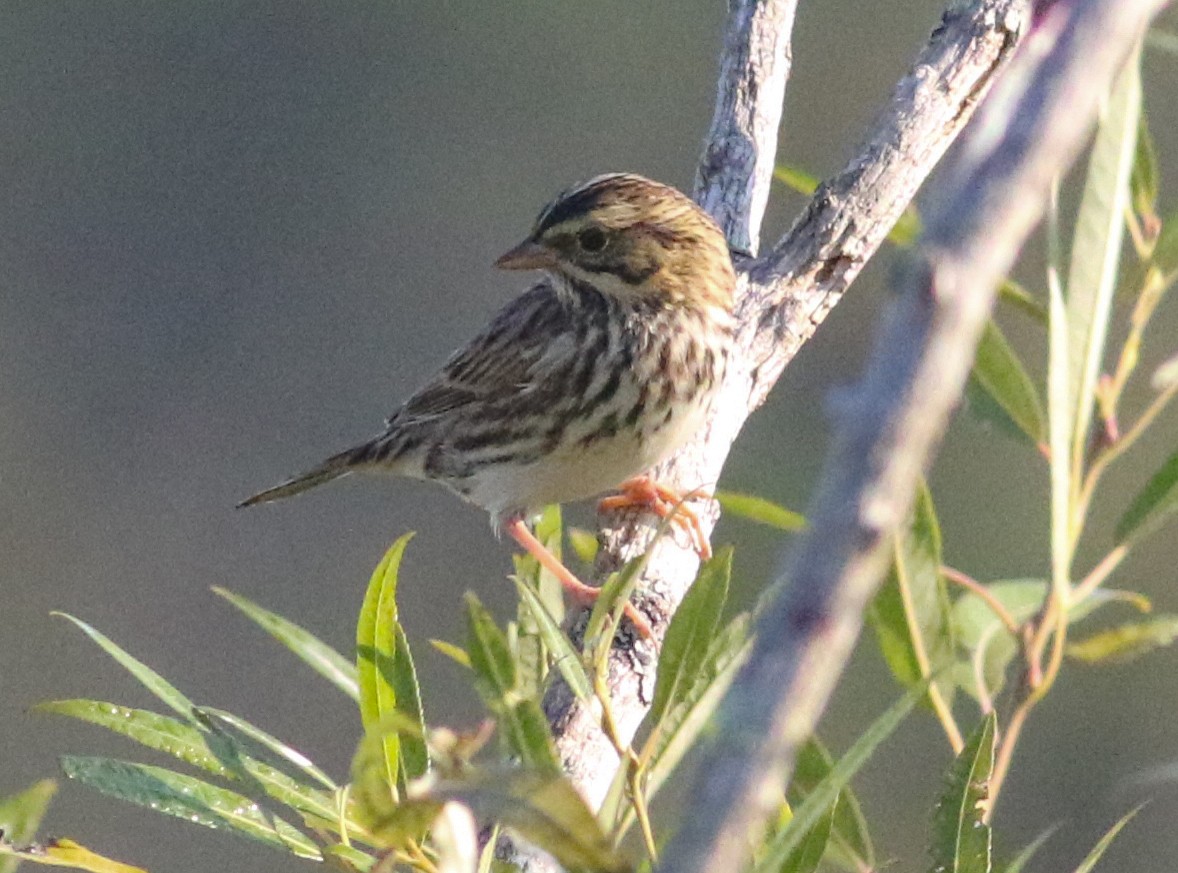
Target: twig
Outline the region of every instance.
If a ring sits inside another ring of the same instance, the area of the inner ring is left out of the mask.
[[[789,774],[797,748],[813,730],[860,629],[863,611],[887,562],[887,539],[904,520],[919,475],[933,453],[966,380],[977,341],[992,304],[996,286],[1043,210],[1051,179],[1075,158],[1112,76],[1161,0],[1079,0],[1045,6],[1024,47],[989,97],[955,159],[929,197],[924,238],[905,275],[904,292],[888,316],[862,383],[841,401],[836,441],[809,517],[812,525],[800,538],[786,574],[788,583],[760,617],[752,654],[725,699],[713,744],[700,764],[700,776],[681,819],[692,826],[681,828],[665,849],[663,872],[686,873],[740,869],[751,841],[758,837]]]
[[[1019,628],[1018,624],[1002,602],[986,587],[966,574],[944,564],[941,568],[941,573],[948,580],[966,589],[984,602],[1001,622],[1005,628],[1012,636],[1017,637],[1019,633]]]

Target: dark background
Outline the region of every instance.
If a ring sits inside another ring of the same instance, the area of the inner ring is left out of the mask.
[[[427,646],[428,638],[461,638],[460,594],[471,587],[506,615],[510,547],[494,542],[484,515],[428,484],[352,480],[281,506],[238,513],[237,500],[376,430],[384,416],[523,284],[522,276],[496,273],[489,263],[524,234],[538,209],[561,187],[605,170],[630,169],[688,188],[710,115],[724,3],[698,1],[540,6],[520,3],[4,3],[0,17],[0,575],[0,796],[54,772],[61,751],[137,757],[138,749],[97,729],[25,713],[39,699],[85,696],[152,707],[137,684],[50,610],[64,609],[100,627],[199,701],[246,714],[343,777],[359,730],[353,707],[208,591],[224,585],[288,615],[347,652],[367,575],[393,537],[413,529],[400,598],[432,722],[468,724],[479,714],[458,670]],[[1038,869],[1074,864],[1113,820],[1145,795],[1133,780],[1157,775],[1152,802],[1109,854],[1104,870],[1169,870],[1178,847],[1178,787],[1163,780],[1178,760],[1178,656],[1168,650],[1127,667],[1070,668],[1028,726],[996,821],[1002,842],[1013,847],[1062,822]],[[802,3],[781,146],[782,159],[824,175],[838,169],[939,16],[940,2]],[[824,396],[858,372],[886,290],[890,252],[883,252],[792,366],[736,446],[722,484],[804,507],[827,448]],[[1047,572],[1047,471],[1039,458],[960,415],[932,477],[950,562],[985,580]],[[298,862],[65,784],[45,828],[154,871],[289,870]],[[924,868],[929,814],[949,752],[931,717],[918,715],[857,781],[884,858],[898,871]],[[897,695],[867,638],[821,730],[839,750]],[[1178,441],[1172,412],[1102,494],[1088,566],[1129,497]],[[1167,182],[1178,176],[1178,57],[1151,51],[1146,64],[1149,105]],[[1114,581],[1149,591],[1161,610],[1178,610],[1174,535],[1147,542]],[[725,521],[716,540],[737,542],[739,598],[746,605],[772,573],[784,544],[767,533]],[[1177,344],[1178,312],[1170,300],[1152,333],[1146,371]],[[801,201],[776,188],[765,238],[783,233]],[[1033,361],[1042,361],[1035,333],[1016,319],[1008,324]]]

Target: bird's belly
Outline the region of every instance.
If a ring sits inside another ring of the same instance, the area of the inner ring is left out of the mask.
[[[548,504],[570,502],[589,498],[611,491],[627,479],[646,471],[690,440],[706,420],[706,404],[698,403],[680,409],[666,422],[642,422],[634,429],[627,428],[584,445],[575,438],[530,464],[488,467],[477,474],[466,497],[498,517],[519,513],[529,514]]]

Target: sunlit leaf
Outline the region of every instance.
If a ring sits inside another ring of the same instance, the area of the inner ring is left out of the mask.
[[[1135,156],[1130,177],[1130,187],[1132,207],[1145,223],[1156,223],[1158,219],[1156,213],[1160,178],[1156,148],[1149,127],[1146,113],[1140,113]]]
[[[819,178],[798,167],[780,164],[775,166],[773,173],[774,179],[794,191],[803,195],[810,196],[816,191],[819,184]]]
[[[807,832],[798,845],[783,862],[779,869],[780,873],[813,873],[819,866],[830,840],[837,803],[837,797],[827,813],[820,816]]]
[[[1142,808],[1138,806],[1121,817],[1102,837],[1076,869],[1074,873],[1091,873],[1109,846],[1123,828],[1137,813]]]
[[[513,830],[528,842],[551,854],[567,869],[589,869],[605,873],[629,871],[630,867],[619,855],[578,792],[563,774],[546,770],[502,766],[488,769],[473,769],[459,777],[440,780],[412,798],[407,805],[439,810],[446,802],[457,802],[469,807],[479,821],[496,821]],[[374,832],[384,836],[385,822],[374,822]]]
[[[1118,544],[1137,540],[1157,530],[1178,508],[1178,452],[1174,452],[1135,498],[1116,526],[1115,537]]]
[[[1043,407],[1037,390],[1020,359],[995,322],[991,319],[986,325],[979,342],[971,375],[981,389],[987,393],[1018,428],[1036,444],[1043,443],[1047,438]]]
[[[394,684],[398,617],[396,601],[396,591],[401,560],[412,534],[405,534],[390,547],[372,574],[357,623],[356,640],[358,686],[361,720],[365,730],[370,730],[389,714],[397,710],[397,698]],[[397,785],[400,763],[400,742],[397,732],[389,732],[384,737],[386,778],[391,789]]]
[[[906,694],[874,721],[830,771],[829,775],[810,791],[786,827],[773,836],[755,867],[755,873],[775,873],[800,844],[821,816],[827,814],[842,789],[866,762],[884,740],[892,734],[926,691],[919,686]]]
[[[892,571],[872,603],[869,615],[887,663],[902,684],[910,689],[952,663],[955,655],[949,598],[941,571],[941,534],[932,498],[926,483],[922,482],[915,498],[912,516],[907,530],[896,542]],[[947,685],[941,691],[951,699],[951,690]]]
[[[430,639],[429,642],[432,647],[463,667],[470,668],[471,665],[469,656],[465,649],[457,645],[444,640],[434,639]]]
[[[577,527],[570,526],[566,532],[570,546],[580,561],[586,564],[592,564],[596,557],[598,549],[598,540],[596,532]]]
[[[1141,106],[1140,54],[1138,50],[1126,63],[1114,83],[1092,147],[1072,243],[1066,291],[1069,356],[1069,395],[1072,405],[1070,458],[1081,458],[1087,447],[1096,385],[1101,370],[1115,290],[1125,224],[1124,218],[1129,198],[1129,180],[1134,164]]]
[[[193,703],[159,674],[137,659],[132,656],[103,634],[84,622],[64,612],[54,612],[53,614],[67,619],[78,627],[165,704],[185,718],[190,718],[194,707]]]
[[[537,627],[539,634],[570,689],[579,700],[588,701],[594,696],[592,686],[581,661],[580,655],[573,647],[570,641],[555,619],[544,606],[536,592],[526,583],[516,578],[515,582],[522,604],[530,610]]]
[[[199,715],[208,720],[207,724],[209,728],[235,743],[239,743],[238,738],[230,736],[227,729],[238,732],[282,761],[293,766],[330,791],[335,791],[339,787],[323,770],[315,765],[307,756],[246,720],[229,712],[213,708],[203,707],[198,709]]]
[[[258,605],[245,597],[220,587],[214,587],[213,591],[231,603],[268,633],[285,646],[311,668],[354,700],[358,700],[357,668],[335,650],[304,629],[281,616]]]
[[[827,848],[827,859],[841,868],[862,873],[876,869],[873,846],[867,823],[851,786],[848,782],[841,789],[833,808],[833,815]],[[812,736],[799,751],[788,793],[789,802],[795,807],[800,806],[811,791],[815,790],[829,775],[834,765],[834,761],[824,746]]]
[[[1018,652],[1018,643],[1004,628],[1001,622],[984,600],[973,593],[965,592],[953,604],[951,615],[958,643],[974,657],[981,648],[982,678],[989,696],[998,693],[1004,686],[1006,669]],[[1024,622],[1040,609],[1049,586],[1044,579],[1020,579],[992,582],[985,586],[993,598],[1003,605],[1016,623]],[[1134,592],[1099,588],[1081,602],[1071,606],[1068,616],[1069,623],[1079,622],[1102,606],[1112,603],[1126,603],[1138,609],[1148,609],[1149,603]],[[956,675],[960,686],[975,698],[979,696],[975,677],[967,670],[959,670]]]
[[[991,873],[992,835],[987,819],[991,801],[989,785],[994,766],[996,746],[996,716],[987,714],[968,740],[949,771],[946,788],[938,801],[934,814],[931,848],[934,870],[950,873]]]
[[[66,775],[110,796],[203,826],[223,830],[255,840],[305,858],[319,859],[320,855],[314,843],[286,821],[259,807],[257,803],[242,795],[186,775],[158,767],[105,758],[67,756],[62,758],[62,768]]]
[[[1066,651],[1068,656],[1092,664],[1104,662],[1122,663],[1132,660],[1158,648],[1170,645],[1178,638],[1178,615],[1160,615],[1137,622],[1125,624],[1099,632],[1082,640],[1068,643]]]
[[[726,514],[758,523],[778,530],[789,531],[799,530],[805,527],[805,519],[802,515],[758,496],[719,489],[714,496]]]
[[[473,592],[466,595],[468,634],[468,651],[476,679],[476,686],[491,712],[496,716],[510,751],[519,756],[520,760],[537,768],[557,770],[558,765],[547,722],[536,700],[520,697],[516,670],[506,638]]]
[[[48,808],[49,804],[57,789],[55,781],[46,779],[35,783],[25,790],[13,795],[0,799],[0,842],[18,846],[26,844],[33,840]],[[0,856],[0,873],[13,873],[18,865],[17,860]]]
[[[659,658],[656,683],[650,711],[651,724],[657,725],[670,706],[679,702],[695,682],[719,623],[720,617],[727,599],[731,575],[733,551],[731,547],[725,547],[703,566],[675,614],[667,631]]]
[[[21,861],[47,866],[84,870],[93,873],[147,873],[144,870],[100,855],[71,840],[65,839],[58,839],[17,849],[0,841],[0,870],[16,870],[16,865]]]

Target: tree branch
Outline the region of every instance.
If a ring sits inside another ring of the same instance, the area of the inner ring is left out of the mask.
[[[739,269],[738,302],[742,329],[717,415],[697,440],[655,471],[658,480],[686,491],[714,487],[731,446],[749,414],[762,403],[783,369],[840,299],[956,135],[1011,54],[1027,22],[1030,0],[954,0],[847,167],[823,184],[788,233],[762,258],[754,260],[762,212],[768,197],[789,60],[789,38],[795,0],[732,0],[726,31],[715,115],[701,160],[695,196],[720,221],[735,251]],[[655,522],[648,516],[632,512],[603,515],[596,577],[600,579],[645,552],[647,559],[636,597],[660,640],[699,567],[690,545],[665,537],[651,545]],[[544,703],[564,768],[595,809],[605,797],[619,758],[601,730],[597,708],[581,704],[557,678]],[[625,636],[610,653],[607,682],[619,734],[629,741],[647,712],[653,693],[657,653],[649,642]],[[520,845],[503,846],[500,855],[532,873],[556,867]],[[718,517],[718,508],[712,502],[698,511],[709,533]],[[583,621],[570,628],[579,643]]]
[[[841,403],[837,436],[811,514],[809,531],[800,539],[781,588],[760,615],[752,654],[723,703],[716,744],[710,749],[682,820],[691,822],[668,845],[662,869],[668,873],[740,870],[749,846],[777,806],[798,746],[813,730],[860,629],[864,609],[886,565],[886,542],[906,516],[918,477],[935,450],[968,375],[976,343],[989,312],[997,284],[1042,213],[1050,182],[1073,161],[1120,64],[1164,0],[1078,0],[1044,5],[1028,42],[988,99],[956,157],[929,196],[924,239],[906,269],[902,295],[888,316],[863,380]]]

